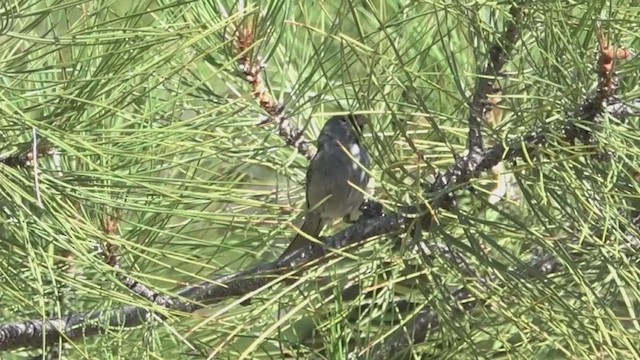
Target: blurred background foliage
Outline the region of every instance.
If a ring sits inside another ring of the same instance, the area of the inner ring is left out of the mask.
[[[306,160],[274,133],[274,125],[257,125],[264,114],[239,70],[235,30],[241,25],[254,30],[254,44],[248,49],[251,59],[263,58],[267,66],[264,75],[271,94],[282,103],[291,120],[313,141],[324,121],[333,114],[350,110],[368,114],[372,124],[364,140],[373,156],[372,196],[393,212],[399,205],[424,201],[420,185],[448,167],[465,150],[469,101],[491,45],[503,33],[511,2],[408,0],[249,1],[203,0],[78,1],[70,0],[4,0],[0,6],[0,155],[5,156],[31,150],[35,134],[41,145],[37,176],[33,167],[0,166],[0,319],[3,323],[134,304],[152,307],[120,284],[116,276],[121,271],[162,293],[173,294],[181,285],[275,259],[294,232],[291,226],[303,211]],[[460,191],[457,211],[442,211],[424,235],[423,242],[461,254],[464,267],[437,251],[427,259],[406,246],[408,239],[403,234],[372,239],[349,256],[315,261],[296,284],[276,281],[251,295],[247,307],[234,298],[194,314],[174,313],[133,330],[110,329],[107,334],[63,345],[63,358],[344,359],[350,353],[366,355],[368,347],[385,340],[424,303],[432,307],[442,322],[404,357],[446,359],[484,358],[507,359],[638,359],[640,286],[637,255],[620,249],[639,236],[630,219],[638,212],[640,136],[637,117],[624,122],[608,117],[589,127],[598,143],[591,146],[564,143],[558,129],[596,88],[597,24],[602,26],[610,43],[640,49],[638,1],[518,1],[524,12],[518,27],[522,34],[503,73],[500,116],[484,126],[487,147],[537,130],[552,134],[543,152],[504,166],[502,180],[509,189],[501,201],[489,201],[497,179],[491,173],[473,181],[475,192]],[[638,59],[616,64],[623,101],[640,97]],[[455,316],[450,292],[464,286],[486,305]],[[553,254],[563,268],[548,277],[525,265],[542,252]],[[118,270],[100,259],[107,243],[115,244],[122,268]],[[50,349],[34,349],[2,354],[3,360],[45,356]],[[344,284],[359,284],[359,295],[347,301],[335,296]],[[592,155],[604,152],[615,154],[610,161],[600,161]]]

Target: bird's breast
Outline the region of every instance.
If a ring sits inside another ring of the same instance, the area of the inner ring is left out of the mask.
[[[311,162],[312,171],[307,190],[307,199],[310,207],[320,204],[318,208],[325,218],[337,218],[342,217],[352,212],[360,205],[364,198],[363,194],[369,179],[364,167],[368,168],[369,162],[367,151],[357,143],[344,148],[337,144],[333,146],[325,146]],[[349,151],[349,156],[345,150]]]

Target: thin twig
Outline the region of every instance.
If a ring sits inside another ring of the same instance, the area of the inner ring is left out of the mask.
[[[291,123],[283,105],[276,101],[269,91],[263,78],[263,71],[267,68],[262,58],[258,57],[254,59],[251,56],[250,49],[254,42],[254,31],[248,26],[243,26],[238,28],[236,38],[236,48],[240,57],[239,62],[239,67],[245,79],[252,87],[252,95],[258,102],[260,106],[268,115],[259,125],[275,122],[277,125],[277,132],[285,141],[289,145],[295,148],[302,154],[309,159],[313,158],[316,150],[304,136],[302,131],[297,127]]]
[[[519,34],[518,23],[521,16],[521,10],[519,6],[515,5],[510,8],[510,17],[505,31],[500,40],[489,49],[489,60],[482,75],[477,79],[474,94],[470,106],[470,113],[468,119],[469,133],[467,143],[468,152],[466,156],[458,159],[453,167],[449,168],[443,176],[438,176],[435,182],[425,190],[427,194],[433,194],[454,184],[461,184],[462,179],[476,177],[481,170],[488,170],[480,167],[483,157],[482,122],[493,110],[495,103],[489,99],[489,95],[497,90],[496,79],[500,74],[517,41]],[[437,199],[434,200],[430,210],[444,206],[451,206],[453,199],[449,192]],[[421,221],[423,228],[427,228],[427,223],[431,221],[431,216],[425,216]],[[497,161],[493,166],[498,165]]]
[[[615,117],[616,112],[621,117],[628,116],[627,111],[632,109],[629,107],[622,107],[615,105],[619,103],[616,93],[618,89],[618,79],[615,69],[615,64],[616,60],[624,60],[629,59],[632,55],[630,51],[622,47],[618,48],[610,45],[601,28],[598,28],[596,33],[598,44],[598,55],[596,71],[597,73],[598,84],[595,96],[588,96],[581,108],[576,117],[586,124],[595,124],[599,123],[602,116],[606,111],[611,110]],[[580,126],[574,123],[568,123],[564,130],[564,133],[576,133],[572,137],[580,141],[586,145],[592,145],[596,142],[591,131],[583,126]]]
[[[481,127],[484,120],[492,112],[495,105],[488,96],[500,89],[496,82],[516,43],[519,35],[518,23],[521,16],[521,11],[519,6],[512,6],[506,30],[499,41],[490,47],[489,54],[489,60],[482,75],[476,80],[475,90],[472,101],[470,105],[470,114],[468,118],[469,129],[468,144],[468,148],[469,152],[479,154],[483,148],[482,133]]]
[[[118,255],[118,246],[108,240],[103,245],[103,254],[104,262],[114,268],[117,272],[116,278],[127,288],[134,293],[142,297],[151,302],[155,302],[159,295],[159,293],[143,284],[124,273]],[[117,233],[118,221],[115,217],[109,216],[105,221],[103,225],[103,230],[106,235],[110,237],[114,236]]]
[[[13,154],[0,157],[0,163],[10,167],[25,167],[36,158],[41,158],[52,154],[56,151],[47,143],[43,143],[37,144],[34,151],[34,147],[32,143],[25,144],[20,147],[24,149]]]

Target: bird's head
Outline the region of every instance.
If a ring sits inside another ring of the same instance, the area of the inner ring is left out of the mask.
[[[345,146],[355,142],[358,143],[362,133],[364,125],[368,123],[368,119],[363,115],[348,114],[346,115],[334,116],[327,121],[321,131],[319,137],[319,147],[328,142],[339,142]]]

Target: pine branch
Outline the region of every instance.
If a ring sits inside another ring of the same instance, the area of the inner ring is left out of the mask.
[[[263,125],[275,122],[277,126],[277,132],[284,140],[286,144],[295,148],[308,159],[312,159],[315,154],[315,149],[308,140],[306,140],[302,131],[289,121],[289,117],[285,111],[284,106],[276,101],[269,91],[263,78],[263,71],[266,67],[266,63],[258,56],[252,59],[249,50],[254,42],[254,30],[248,26],[238,28],[236,39],[236,48],[237,52],[240,57],[239,64],[240,70],[243,74],[245,80],[252,86],[252,95],[256,100],[260,106],[268,115],[259,125]]]
[[[179,289],[176,297],[161,295],[150,289],[146,292],[139,289],[135,291],[164,309],[185,312],[191,312],[232,297],[243,296],[268,285],[274,277],[329,254],[332,248],[341,249],[348,246],[355,247],[371,237],[403,231],[414,219],[399,213],[392,213],[360,221],[338,233],[325,239],[325,246],[314,244],[304,247],[277,261],[259,265],[246,270],[231,274],[213,277],[208,281]],[[54,318],[44,321],[36,319],[7,324],[0,326],[0,352],[25,347],[35,347],[42,346],[43,337],[47,344],[55,343],[62,336],[69,340],[78,339],[103,333],[110,327],[123,328],[135,327],[143,323],[151,314],[151,310],[143,307],[127,306],[121,308],[94,311],[69,315],[63,318]],[[468,154],[459,158],[456,162],[442,177],[428,188],[437,193],[468,182],[482,171],[490,169],[502,160],[515,160],[521,158],[525,151],[532,152],[545,144],[546,134],[538,133],[513,142],[509,145],[497,144],[472,160]],[[477,165],[469,166],[474,161],[479,161]],[[430,221],[431,217],[427,214],[426,218]]]
[[[54,344],[62,339],[75,340],[104,333],[110,328],[132,328],[144,323],[152,315],[162,318],[167,318],[161,310],[191,312],[232,297],[244,296],[263,287],[270,285],[276,275],[282,275],[295,268],[332,253],[332,249],[355,248],[366,240],[375,236],[405,231],[415,218],[399,212],[365,219],[336,234],[325,239],[324,246],[312,244],[276,261],[256,266],[233,274],[214,276],[210,280],[176,290],[177,296],[163,295],[149,288],[126,286],[157,307],[129,306],[73,314],[60,318],[26,320],[0,326],[0,352],[23,347],[41,347],[43,343]],[[433,183],[426,187],[429,192],[435,194],[450,194],[456,186],[465,184],[504,160],[516,160],[548,144],[551,131],[537,131],[506,144],[497,144],[483,151],[480,119],[487,108],[488,91],[493,89],[493,80],[480,80],[471,106],[472,110],[468,121],[469,125],[468,153],[457,159],[453,165]],[[308,158],[314,156],[309,141],[304,140],[301,131],[291,125],[282,108],[270,97],[261,77],[263,66],[260,61],[254,62],[241,57],[241,69],[261,106],[277,124],[279,133],[287,143],[297,149]],[[404,330],[374,352],[381,354],[401,351],[411,344],[424,340],[431,329],[438,326],[439,320],[430,308],[426,307],[406,326],[410,334],[417,334],[412,338],[407,338]],[[601,88],[593,104],[607,102],[598,110],[581,111],[583,115],[594,120],[606,110],[617,116],[626,117],[638,114],[637,107],[640,101],[636,99],[625,105],[609,99],[614,83],[602,77],[611,74],[613,70],[606,61],[600,61],[600,69],[608,70],[600,73]],[[514,24],[507,28],[502,45],[493,48],[486,70],[487,75],[497,76],[517,38],[518,32]],[[456,309],[465,311],[481,304],[481,299],[473,299],[465,288],[452,293],[454,303],[465,302]],[[530,267],[536,269],[538,274],[549,274],[559,270],[558,263],[552,258],[545,256],[536,260]],[[7,166],[22,166],[35,156],[27,151],[1,160]],[[565,141],[582,140],[584,133],[573,130],[578,128],[570,123],[562,128]],[[241,53],[245,53],[251,41],[248,34],[244,34],[245,38],[238,47]],[[442,198],[433,198],[430,203],[434,210],[443,205]],[[511,8],[512,25],[520,15],[516,8]],[[429,224],[433,218],[430,212],[422,216],[422,221]],[[602,53],[610,54],[601,43]]]
[[[610,104],[615,105],[610,109],[618,111],[617,115],[624,115],[624,111],[616,104],[617,78],[615,74],[613,60],[618,59],[627,59],[631,53],[621,48],[616,50],[608,44],[600,28],[597,33],[599,46],[599,51],[597,71],[598,75],[598,88],[595,96],[587,99],[578,113],[580,119],[595,123],[609,108]],[[429,333],[439,326],[439,320],[436,314],[429,306],[425,306],[423,310],[419,312],[408,322],[406,326],[400,329],[386,341],[376,347],[372,351],[374,359],[387,359],[392,355],[404,351],[414,344],[423,342]],[[509,160],[514,160],[530,153],[534,153],[538,147],[547,144],[547,134],[538,132],[526,136],[520,146],[503,147],[500,143],[485,152],[477,164],[473,161],[462,162],[459,167],[452,169],[454,177],[465,169],[469,172],[476,170],[487,170],[495,165],[503,157]],[[483,304],[482,299],[474,299],[471,293],[465,288],[460,288],[451,295],[454,304],[452,308],[457,309],[450,315],[453,317]],[[586,144],[592,143],[592,136],[591,131],[578,126],[573,122],[569,122],[561,128],[566,142],[572,143],[577,139]],[[550,255],[545,255],[525,267],[536,270],[536,275],[547,275],[560,269],[558,262]],[[477,98],[484,98],[492,88],[487,83],[479,82],[476,89]],[[511,28],[515,25],[513,20],[507,26],[505,38],[516,39],[515,35],[508,34],[518,31]],[[511,9],[512,20],[518,18],[520,10],[516,4]],[[470,149],[472,141],[471,137],[474,132],[475,121],[470,121]],[[485,284],[496,279],[480,279],[480,282]],[[445,183],[451,175],[442,177]],[[502,61],[496,65],[505,65]],[[523,268],[514,271],[523,272]]]

